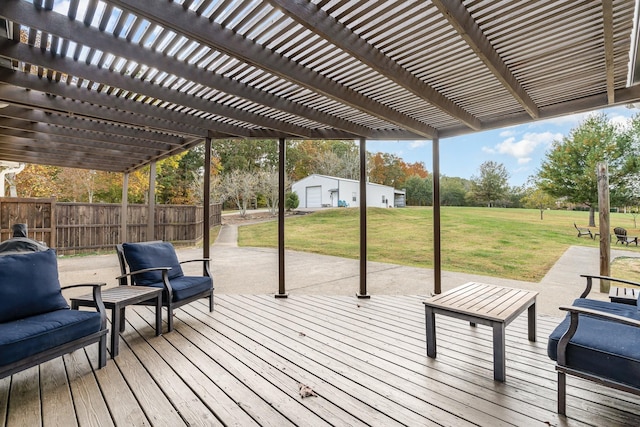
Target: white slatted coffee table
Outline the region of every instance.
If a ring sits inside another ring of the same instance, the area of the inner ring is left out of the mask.
[[[440,314],[469,321],[471,325],[480,324],[489,326],[493,328],[493,342],[494,380],[505,382],[506,371],[505,356],[505,329],[507,325],[525,310],[528,310],[528,339],[534,343],[536,339],[536,311],[535,307],[537,292],[479,283],[470,282],[424,301],[426,320],[427,355],[432,358],[436,358],[436,337],[435,314]]]

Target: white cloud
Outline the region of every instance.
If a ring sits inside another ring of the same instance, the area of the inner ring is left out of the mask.
[[[610,124],[617,125],[622,129],[629,129],[631,124],[631,118],[618,114],[611,116],[608,121]]]
[[[535,133],[532,132],[524,134],[519,140],[512,136],[497,144],[493,147],[483,147],[481,151],[492,154],[503,154],[511,156],[517,159],[518,164],[526,164],[532,160],[530,155],[534,150],[540,146],[548,146],[556,139],[561,139],[563,135],[559,133],[545,132]]]
[[[424,147],[426,145],[430,143],[430,141],[424,140],[415,140],[410,142],[409,147],[412,149]]]
[[[490,154],[495,154],[496,152],[496,150],[492,148],[485,146],[483,146],[482,149],[483,152]]]
[[[508,130],[503,130],[503,131],[499,133],[499,136],[504,138],[516,136],[515,135],[518,133],[514,130],[516,129],[506,129]]]

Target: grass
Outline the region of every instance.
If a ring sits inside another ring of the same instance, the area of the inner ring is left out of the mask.
[[[538,210],[489,208],[443,207],[441,213],[442,269],[447,270],[538,282],[570,245],[598,247],[599,242],[585,237],[578,238],[573,223],[585,228],[588,223],[588,212],[564,211],[545,211],[543,221]],[[411,208],[395,209],[369,208],[368,213],[368,260],[426,268],[433,268],[433,212],[431,208]],[[358,259],[359,255],[359,210],[354,208],[324,210],[305,215],[287,218],[285,225],[285,244],[287,249]],[[267,222],[239,227],[239,245],[244,246],[277,247],[277,222]],[[634,228],[633,217],[627,214],[611,213],[611,225],[626,227],[630,235],[640,235],[639,231]],[[640,277],[636,272],[628,272]]]

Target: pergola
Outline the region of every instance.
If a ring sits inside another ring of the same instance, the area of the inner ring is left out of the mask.
[[[284,155],[286,139],[359,139],[361,165],[365,164],[366,140],[431,140],[433,144],[435,291],[440,292],[439,139],[600,108],[639,101],[637,47],[638,1],[622,0],[169,0],[4,0],[0,5],[0,135],[0,160],[122,172],[126,194],[127,173],[164,158],[204,142],[209,163],[212,138],[255,138],[279,140],[281,201],[284,197]],[[360,296],[366,298],[366,205],[361,207]],[[279,222],[280,288],[276,296],[284,296],[284,207],[281,203]],[[360,200],[366,201],[366,169],[361,167]],[[209,250],[208,235],[205,231],[205,257]],[[210,204],[205,191],[205,208]]]

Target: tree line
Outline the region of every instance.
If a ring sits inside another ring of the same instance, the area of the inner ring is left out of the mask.
[[[477,206],[524,207],[541,209],[581,205],[590,210],[592,223],[597,201],[596,163],[606,162],[609,170],[612,206],[637,207],[640,203],[640,115],[634,116],[626,127],[611,123],[603,113],[589,117],[562,138],[553,142],[540,167],[524,186],[509,186],[509,173],[503,164],[493,161],[484,162],[470,179],[444,176],[440,177],[440,203],[445,206]],[[251,206],[261,206],[276,210],[278,203],[278,142],[273,140],[247,140],[221,139],[212,142],[212,200],[225,202],[243,212]],[[19,197],[56,197],[59,201],[120,203],[122,194],[122,174],[31,164],[15,177],[6,176]],[[351,179],[360,179],[359,146],[355,141],[297,140],[287,142],[285,167],[288,185],[313,173]],[[155,201],[162,204],[202,204],[204,165],[204,144],[157,162]],[[433,204],[433,181],[423,162],[408,163],[394,154],[378,152],[366,154],[369,181],[406,190],[406,203],[411,206],[427,206]],[[148,166],[129,174],[129,203],[146,203],[149,199]]]

